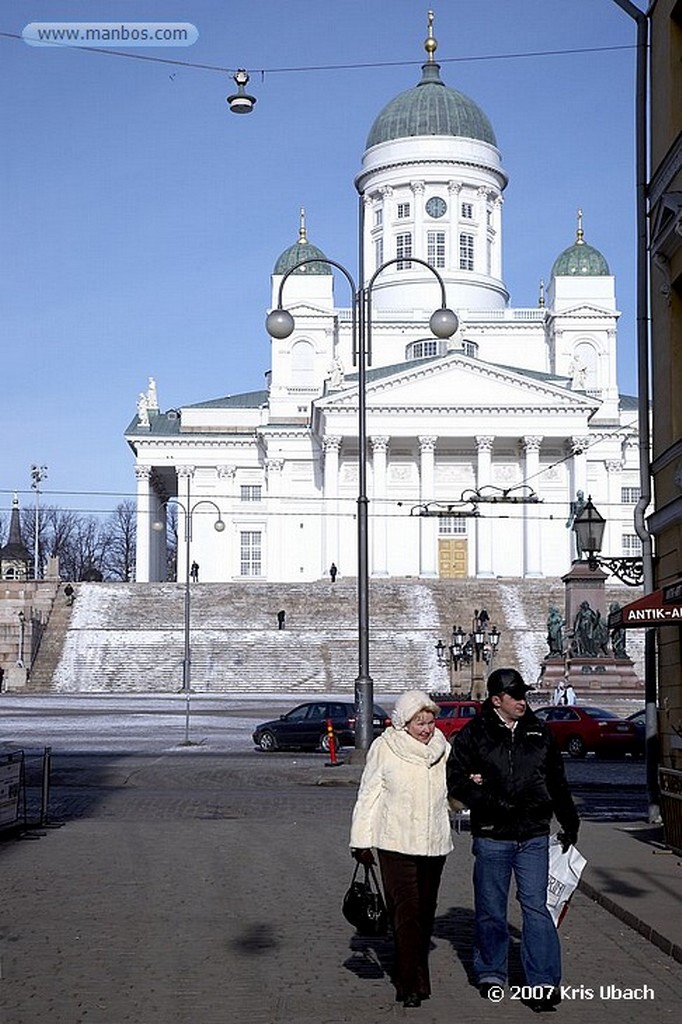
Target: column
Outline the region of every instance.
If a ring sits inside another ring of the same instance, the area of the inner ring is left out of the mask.
[[[414,256],[426,260],[427,256],[425,243],[424,224],[424,205],[423,198],[425,190],[425,185],[424,181],[415,181],[410,184],[413,196],[413,219],[414,229],[413,246],[412,251]]]
[[[265,462],[268,500],[267,505],[268,516],[262,536],[262,554],[264,575],[268,581],[277,581],[289,576],[291,572],[296,572],[306,564],[305,538],[300,536],[302,532],[299,522],[294,521],[294,529],[287,529],[286,520],[276,513],[280,511],[284,459],[277,457],[266,457]],[[284,564],[286,551],[289,572],[285,573]],[[293,539],[296,550],[291,550]]]
[[[151,519],[150,496],[151,466],[135,465],[135,473],[137,484],[136,544],[136,582],[150,582],[151,572],[151,536],[152,524]]]
[[[438,519],[430,517],[421,517],[419,521],[420,533],[419,572],[420,577],[430,577],[434,578],[438,576],[438,539],[437,535]],[[437,440],[437,436],[418,436],[420,459],[420,503],[426,503],[435,499],[435,449]]]
[[[622,550],[621,523],[616,518],[615,511],[621,506],[621,477],[623,466],[622,460],[610,460],[605,463],[607,474],[607,511],[605,517],[607,521],[603,543],[603,550],[606,555],[612,554],[619,555]],[[629,532],[634,532],[634,526]]]
[[[322,546],[322,558],[321,575],[325,576],[331,563],[335,562],[342,573],[339,527],[340,529],[338,496],[339,492],[339,459],[341,443],[341,437],[329,435],[323,438],[323,458],[324,462],[323,477],[323,492],[324,504]]]
[[[388,519],[386,515],[386,484],[387,454],[389,442],[389,436],[371,436],[370,440],[373,456],[373,503],[374,515],[371,519],[372,525],[372,556],[370,570],[370,576],[388,577]]]
[[[478,578],[492,578],[495,574],[493,568],[493,520],[485,516],[486,508],[484,505],[481,517],[475,519],[477,544],[476,557],[476,574]],[[494,436],[479,436],[475,438],[477,449],[477,487],[481,488],[492,483],[492,453],[494,441]]]
[[[525,578],[538,578],[542,576],[542,559],[541,555],[542,527],[536,516],[536,505],[526,503],[523,507],[523,536],[524,540],[523,555],[523,572]],[[539,454],[543,438],[539,436],[526,436],[521,439],[520,445],[524,458],[523,478],[531,487],[536,483],[539,471]]]
[[[216,475],[219,482],[216,500],[226,524],[226,530],[221,535],[217,546],[221,553],[221,560],[217,567],[217,580],[227,581],[239,574],[239,567],[240,551],[235,549],[235,515],[236,509],[234,484],[236,477],[236,466],[232,464],[216,465]]]
[[[446,268],[450,271],[456,271],[459,267],[459,239],[461,183],[451,180],[448,184],[448,194],[449,198],[447,218],[448,226],[448,237],[447,242],[448,250],[446,258]]]

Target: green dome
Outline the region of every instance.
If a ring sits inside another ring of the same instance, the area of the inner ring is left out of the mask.
[[[273,271],[274,275],[283,275],[302,260],[313,259],[326,260],[325,254],[318,248],[304,238],[299,240],[284,251],[277,260]],[[315,262],[299,267],[294,271],[294,275],[300,274],[313,275],[331,275],[332,271],[330,265],[325,262]]]
[[[563,251],[554,262],[551,273],[551,277],[566,276],[610,276],[610,271],[606,259],[598,250],[584,242],[583,221],[582,209],[577,210],[577,230],[575,243]]]
[[[562,252],[557,258],[553,266],[551,274],[553,277],[562,276],[608,276],[610,272],[606,259],[597,249],[583,242],[578,241]]]
[[[417,136],[436,135],[460,137],[479,140],[496,146],[496,139],[491,123],[477,104],[465,95],[445,86],[440,77],[438,64],[430,61],[422,66],[422,80],[417,86],[400,94],[388,103],[375,120],[367,138],[366,148],[391,140]]]

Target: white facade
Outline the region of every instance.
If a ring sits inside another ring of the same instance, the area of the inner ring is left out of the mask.
[[[592,254],[596,260],[569,274],[553,276],[537,308],[510,308],[502,270],[502,195],[507,180],[497,148],[489,141],[455,135],[421,135],[385,140],[366,149],[356,184],[361,197],[365,285],[383,263],[400,258],[378,274],[372,288],[372,360],[366,384],[370,567],[372,576],[544,577],[564,574],[573,554],[573,533],[565,527],[570,502],[578,490],[590,495],[609,523],[603,549],[613,554],[637,553],[632,517],[639,486],[636,401],[618,396],[616,284],[600,254],[584,244],[580,222],[576,244],[565,251]],[[283,303],[296,320],[292,336],[272,343],[269,389],[160,413],[153,385],[125,436],[135,452],[138,487],[138,581],[165,579],[165,533],[151,527],[163,518],[166,499],[176,496],[191,512],[191,559],[199,562],[202,581],[259,580],[294,582],[323,578],[333,560],[345,577],[357,574],[358,394],[353,364],[350,309],[335,305],[333,277],[321,263],[291,274],[284,284]],[[487,497],[520,495],[522,485],[540,498],[538,503],[481,502],[476,518],[422,516],[419,509],[446,511],[476,488]],[[430,335],[428,317],[441,303],[436,276],[413,259],[427,260],[445,280],[448,306],[457,312],[461,326],[447,343]],[[297,244],[281,255],[272,279],[272,307],[276,306],[284,269],[307,251],[317,255],[302,226]],[[443,89],[431,51],[424,78]],[[181,514],[178,575],[184,577],[184,527]],[[213,531],[218,509],[227,527],[221,534]],[[411,94],[406,92],[401,111],[409,117]]]

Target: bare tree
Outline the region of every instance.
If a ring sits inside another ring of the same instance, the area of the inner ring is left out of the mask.
[[[126,500],[118,505],[106,524],[108,539],[105,572],[105,578],[129,582],[134,579],[136,550],[136,504],[130,500]]]

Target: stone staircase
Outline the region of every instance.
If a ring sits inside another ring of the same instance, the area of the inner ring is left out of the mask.
[[[191,685],[196,692],[265,692],[278,693],[351,692],[358,668],[356,580],[347,578],[332,585],[328,580],[302,584],[193,584],[191,588]],[[551,603],[563,608],[564,590],[561,580],[388,580],[370,581],[370,670],[377,692],[394,692],[411,687],[439,690],[449,689],[448,670],[438,664],[434,643],[440,638],[448,645],[454,623],[468,631],[474,609],[485,608],[502,633],[496,664],[515,664],[531,683],[537,679],[546,650],[546,614]],[[95,583],[77,584],[74,607],[56,601],[29,684],[29,692],[174,692],[181,688],[184,641],[184,586],[172,583],[129,584]],[[607,600],[632,601],[633,592],[619,586],[607,590]],[[277,629],[277,611],[286,610],[286,629]],[[637,662],[638,654],[628,646],[630,656]]]

